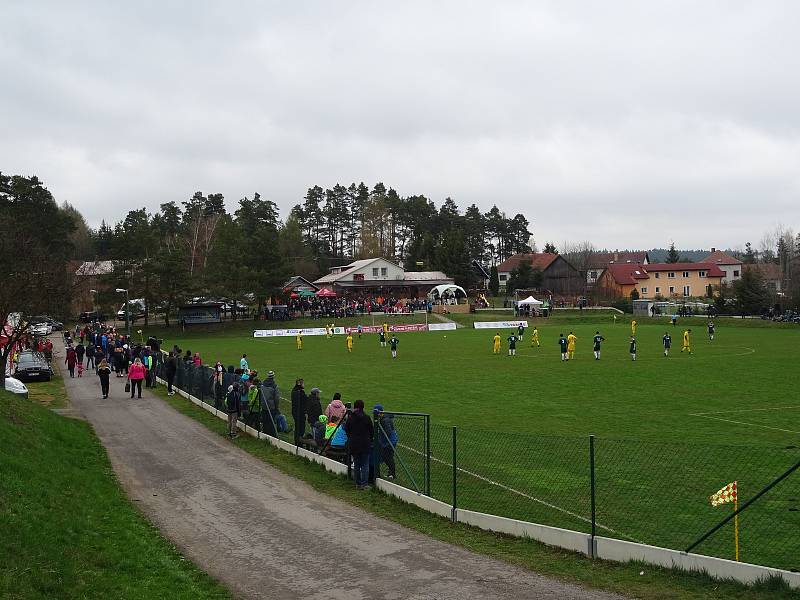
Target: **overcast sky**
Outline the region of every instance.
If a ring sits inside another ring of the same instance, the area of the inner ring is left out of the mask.
[[[449,194],[462,209],[472,203],[528,216],[536,243],[588,240],[602,248],[678,246],[684,248],[741,246],[779,223],[800,229],[800,3],[759,1],[499,2],[101,2],[91,3],[0,0],[4,25],[0,43],[0,172],[39,175],[59,201],[73,202],[92,225],[121,219],[129,209],[187,199],[196,191],[223,193],[231,209],[241,197],[257,191],[278,203],[284,217],[310,186],[382,181],[403,195],[424,194],[439,204]]]

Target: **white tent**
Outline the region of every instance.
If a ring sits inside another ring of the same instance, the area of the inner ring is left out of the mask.
[[[543,302],[535,299],[533,296],[530,296],[525,299],[518,302],[518,305],[522,306],[523,305],[532,306],[536,308],[542,306]]]
[[[456,292],[460,291],[466,298],[467,294],[466,291],[460,286],[452,284],[443,284],[435,286],[429,293],[428,296],[432,298],[440,298],[448,296],[456,298]]]

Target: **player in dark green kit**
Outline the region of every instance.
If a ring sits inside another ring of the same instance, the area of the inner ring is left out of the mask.
[[[593,340],[593,348],[595,360],[600,360],[601,343],[606,340],[597,330]]]
[[[389,341],[392,357],[392,358],[396,358],[397,356],[397,346],[399,342],[399,341],[395,335],[392,335],[392,336]]]
[[[507,339],[509,344],[508,355],[511,356],[516,356],[516,349],[517,337],[513,332]]]
[[[631,355],[633,361],[636,361],[637,344],[636,340],[634,336],[631,336],[630,341],[629,351]]]
[[[382,328],[379,332],[379,336],[380,346],[382,347],[386,347],[386,335]]]
[[[662,342],[664,350],[664,356],[668,358],[671,345],[671,336],[666,331],[662,339]]]
[[[567,340],[561,332],[559,342],[561,354],[561,361],[568,361],[568,356],[567,352],[568,344]]]

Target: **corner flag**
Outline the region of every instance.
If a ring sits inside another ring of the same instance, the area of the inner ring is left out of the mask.
[[[733,481],[709,497],[710,504],[714,507],[724,504],[734,503],[734,512],[738,512],[738,503],[737,482]],[[738,513],[734,517],[734,528],[735,558],[739,562],[739,524]]]

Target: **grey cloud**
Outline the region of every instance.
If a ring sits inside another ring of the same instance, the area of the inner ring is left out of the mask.
[[[740,245],[778,222],[800,227],[800,124],[798,114],[800,54],[794,28],[800,8],[789,2],[627,2],[599,5],[593,2],[505,3],[254,2],[244,3],[36,3],[5,5],[6,29],[0,43],[2,137],[0,141],[0,170],[40,175],[59,199],[71,200],[93,224],[121,218],[127,209],[187,198],[196,190],[223,192],[231,204],[256,190],[279,203],[284,215],[310,185],[382,180],[403,194],[424,193],[438,202],[451,195],[462,208],[474,202],[486,211],[494,202],[508,213],[523,212],[531,219],[536,240],[590,239],[602,247],[641,247],[675,242],[685,247]]]

